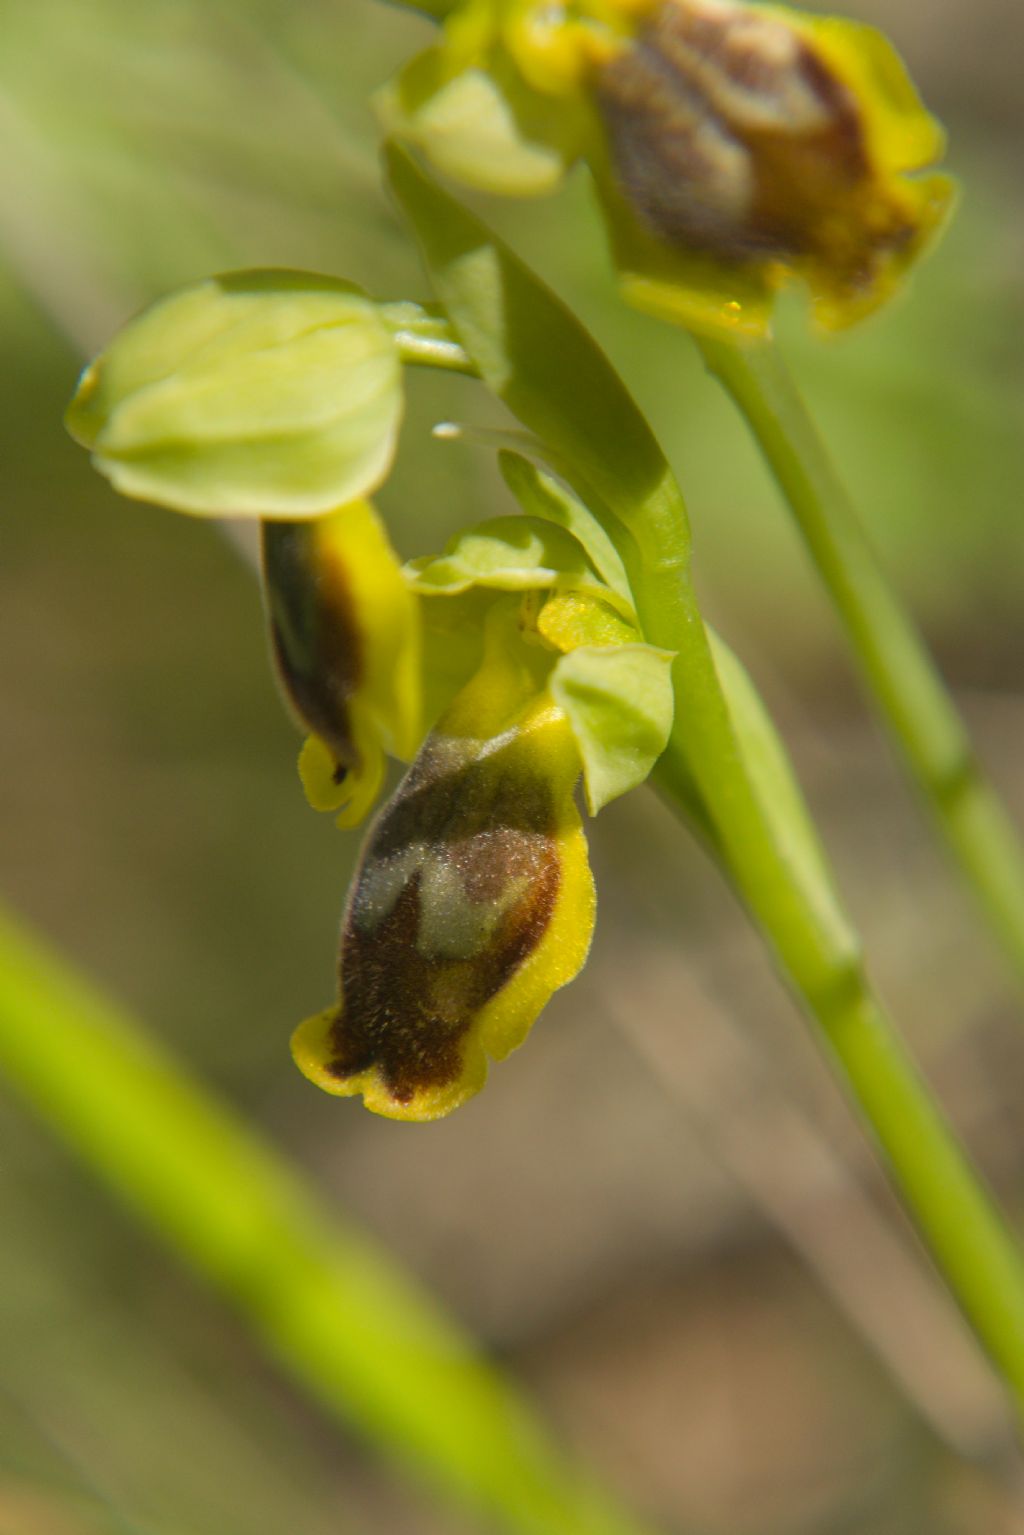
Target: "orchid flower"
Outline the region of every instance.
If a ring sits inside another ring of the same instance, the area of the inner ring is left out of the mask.
[[[796,279],[809,289],[815,322],[824,330],[846,327],[886,302],[944,222],[952,202],[953,183],[932,167],[944,153],[943,129],[925,110],[898,56],[882,34],[868,26],[776,5],[725,0],[462,0],[450,7],[439,44],[412,61],[380,96],[380,111],[388,130],[416,144],[444,174],[491,193],[530,196],[553,191],[576,161],[586,161],[595,177],[624,294],[637,307],[705,333],[755,337],[768,332],[775,292]]]
[[[370,498],[391,467],[402,410],[401,357],[390,321],[407,308],[378,305],[347,285],[298,273],[244,273],[208,280],[163,300],[131,323],[84,373],[68,424],[118,489],[198,516],[259,515],[270,648],[286,703],[307,735],[298,764],[308,801],[349,829],[365,818],[384,786],[386,756],[412,765],[369,828],[342,922],[337,1003],[299,1026],[292,1047],[302,1072],[333,1095],[362,1094],[369,1109],[397,1119],[430,1120],[448,1113],[483,1086],[489,1058],[501,1059],[521,1042],[553,992],[574,978],[588,955],[596,902],[575,791],[580,779],[590,814],[645,779],[666,746],[673,715],[670,653],[645,643],[622,561],[598,521],[557,476],[504,449],[501,468],[522,511],[465,528],[440,554],[401,564]]]

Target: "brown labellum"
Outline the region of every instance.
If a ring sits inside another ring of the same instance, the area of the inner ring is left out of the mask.
[[[462,1041],[482,1008],[499,992],[541,942],[555,907],[561,877],[554,789],[541,775],[527,771],[511,731],[507,741],[476,742],[440,737],[430,740],[374,829],[348,906],[341,945],[342,1002],[331,1030],[328,1073],[342,1080],[376,1067],[395,1102],[408,1104],[417,1094],[455,1082],[462,1069]]]
[[[807,39],[779,18],[724,0],[664,0],[634,40],[599,70],[596,86],[614,171],[624,194],[640,220],[668,243],[733,262],[812,259],[828,263],[839,282],[869,281],[876,252],[905,244],[913,232],[899,208],[876,196],[857,100]]]

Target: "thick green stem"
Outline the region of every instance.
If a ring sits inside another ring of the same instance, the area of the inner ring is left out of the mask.
[[[1019,1251],[989,1195],[973,1171],[885,1011],[872,994],[862,969],[837,955],[833,986],[811,997],[799,980],[803,965],[791,949],[786,968],[818,1026],[826,1048],[870,1130],[944,1278],[1012,1392],[1018,1421],[1024,1420],[1024,1272]],[[676,741],[660,761],[655,780],[663,796],[685,823],[690,814],[686,799],[690,772]],[[762,924],[778,954],[774,924]]]
[[[694,627],[695,603],[687,574],[677,570],[669,592],[659,571],[636,574],[649,633],[654,629],[659,642],[676,648],[677,719],[670,745],[658,768],[658,785],[687,818],[686,792],[694,778],[711,810],[725,864],[808,1014],[816,1021],[824,1043],[883,1154],[898,1186],[952,1291],[1013,1392],[1019,1418],[1024,1419],[1024,1266],[1018,1249],[989,1194],[969,1164],[891,1022],[872,994],[855,938],[826,878],[809,865],[789,828],[792,816],[738,731],[736,707],[730,720],[704,635]]]
[[[719,378],[745,417],[791,507],[811,555],[843,621],[863,677],[909,773],[988,920],[1024,984],[1024,857],[1016,830],[978,764],[966,730],[920,638],[887,579],[777,349],[770,343],[745,347],[701,337],[698,343],[709,369]]]
[[[299,1173],[226,1105],[192,1079],[129,1018],[0,910],[0,1069],[23,1097],[172,1250],[225,1295],[297,1384],[347,1427],[354,1426],[393,1457],[413,1466],[443,1497],[522,1535],[641,1535],[640,1527],[560,1457],[524,1398],[484,1359],[458,1327],[376,1244],[315,1198]]]

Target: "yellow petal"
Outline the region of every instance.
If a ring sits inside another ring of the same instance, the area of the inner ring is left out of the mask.
[[[316,521],[263,524],[264,575],[274,654],[284,690],[302,723],[313,732],[315,741],[304,749],[299,769],[311,804],[318,808],[344,811],[341,824],[356,824],[380,788],[385,750],[407,759],[416,749],[420,732],[420,639],[417,599],[408,587],[380,520],[370,504],[358,501]]]

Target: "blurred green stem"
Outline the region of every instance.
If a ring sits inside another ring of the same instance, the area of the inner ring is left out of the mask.
[[[841,617],[867,687],[909,772],[982,910],[1024,985],[1024,857],[1016,830],[976,760],[967,731],[917,631],[883,573],[866,534],[777,348],[771,342],[746,346],[704,338],[696,338],[708,368],[719,379],[744,415],[792,510],[814,562]]]
[[[220,1289],[294,1380],[346,1427],[355,1427],[394,1458],[408,1464],[451,1501],[523,1535],[638,1535],[641,1528],[560,1457],[524,1398],[491,1367],[458,1328],[375,1244],[315,1199],[301,1176],[226,1105],[193,1080],[126,1015],[0,909],[0,1067],[32,1108],[197,1273]]]

